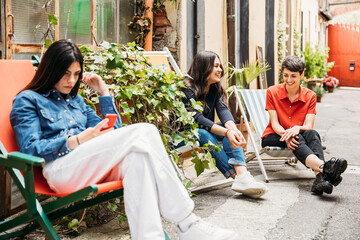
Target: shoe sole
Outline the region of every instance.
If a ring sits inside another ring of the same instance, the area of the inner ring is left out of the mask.
[[[337,186],[341,181],[337,180],[344,171],[346,170],[347,166],[347,161],[345,159],[341,158],[339,158],[336,163],[334,171],[330,178],[334,182],[334,186]]]
[[[326,182],[328,183],[318,184],[317,187],[314,189],[318,192],[324,192],[328,194],[331,194],[333,190],[333,188],[331,184],[332,183]]]
[[[316,195],[321,195],[324,193],[321,191],[319,191],[315,189],[312,189],[311,192],[312,192]]]
[[[232,187],[232,190],[236,192],[241,193],[244,195],[245,195],[258,198],[259,197],[260,197],[266,193],[268,191],[265,189],[254,188],[244,189],[233,189]]]
[[[342,178],[340,175],[338,178],[330,182],[334,185],[332,186],[336,186],[340,184],[342,180]]]

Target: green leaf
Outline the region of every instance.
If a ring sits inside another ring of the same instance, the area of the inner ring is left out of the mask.
[[[211,168],[215,168],[216,167],[216,163],[215,159],[214,159],[209,151],[206,153],[206,158],[210,160],[210,162],[209,160]]]
[[[128,103],[126,102],[122,102],[120,105],[123,110],[123,112],[129,112],[129,108],[130,110]]]
[[[81,45],[79,48],[83,55],[86,55],[93,52],[89,46],[85,45]]]
[[[47,14],[49,23],[53,25],[57,25],[58,23],[58,21],[59,17],[54,14]]]
[[[40,26],[40,24],[37,24],[35,27],[33,32],[36,33],[37,30]]]
[[[201,161],[198,157],[194,157],[191,161],[196,165],[194,165],[196,172],[197,176],[199,176],[204,170],[204,168]]]
[[[110,49],[112,46],[109,42],[105,41],[104,41],[100,44],[106,49]]]
[[[134,42],[130,42],[126,44],[130,47],[135,47],[136,45],[136,43]]]
[[[111,211],[115,212],[118,208],[119,207],[115,204],[108,202],[108,207]]]
[[[203,111],[202,104],[200,101],[195,101],[192,97],[190,100],[193,108],[198,111],[201,112]]]
[[[68,224],[68,229],[76,230],[78,226],[79,222],[78,219],[72,219]]]
[[[154,114],[148,114],[146,117],[150,123],[151,122],[155,120],[155,119],[153,115]]]
[[[45,39],[45,43],[43,44],[45,44],[45,48],[48,48],[52,43],[53,42],[49,39]]]
[[[137,101],[136,99],[136,107],[139,109],[143,107],[144,105],[140,102],[139,98]]]
[[[192,181],[189,180],[186,184],[185,187],[187,189],[191,186],[192,182]]]
[[[176,146],[179,144],[183,141],[184,141],[184,139],[176,133],[174,133],[172,134],[173,144]]]
[[[125,214],[121,214],[117,216],[118,221],[122,224],[126,222],[127,220],[127,216]]]

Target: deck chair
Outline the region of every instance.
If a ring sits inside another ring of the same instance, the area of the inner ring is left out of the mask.
[[[159,65],[165,65],[175,71],[179,76],[183,77],[184,74],[181,71],[179,67],[176,62],[171,53],[167,47],[165,47],[164,46],[163,51],[144,51],[144,56],[148,57],[151,64],[158,66]]]
[[[122,181],[115,181],[91,185],[76,192],[59,194],[52,191],[42,175],[42,166],[44,163],[44,159],[19,152],[17,146],[14,133],[10,124],[9,116],[12,105],[12,101],[15,96],[32,78],[35,72],[31,62],[27,60],[0,60],[0,101],[1,105],[0,124],[1,128],[0,135],[0,166],[5,167],[18,188],[26,202],[26,211],[11,219],[0,220],[0,239],[6,239],[12,237],[24,235],[37,228],[41,227],[49,239],[60,239],[57,234],[50,221],[91,206],[123,195],[123,186]],[[39,200],[45,195],[53,197],[47,199],[42,205]],[[16,227],[18,228],[14,231],[6,232]],[[167,235],[165,234],[166,239],[169,239]],[[18,225],[22,225],[20,230]]]
[[[265,153],[273,158],[265,160],[284,160],[289,163],[295,163],[298,161],[290,149],[278,147],[271,147],[267,146],[263,148],[261,146],[261,137],[265,129],[269,122],[269,113],[265,110],[266,96],[266,89],[237,89],[234,85],[232,90],[235,94],[237,107],[240,109],[241,113],[244,118],[245,124],[251,141],[254,148],[254,152],[246,156],[246,161],[248,162],[252,160],[257,160],[261,170],[266,182],[270,181],[269,180],[263,163],[264,158],[261,158],[261,155]],[[248,115],[249,115],[257,135],[260,140],[260,151],[252,133],[246,113],[245,108],[246,108]]]

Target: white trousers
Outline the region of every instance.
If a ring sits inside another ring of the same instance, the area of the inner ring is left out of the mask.
[[[97,137],[80,145],[69,154],[54,161],[45,164],[43,171],[44,176],[53,190],[57,192],[66,192],[79,190],[91,184],[114,180],[123,179],[125,208],[131,233],[133,239],[150,240],[165,239],[162,227],[160,214],[168,220],[177,223],[187,217],[194,210],[194,204],[185,188],[178,178],[164,147],[159,133],[156,127],[150,124],[138,123],[115,130]]]

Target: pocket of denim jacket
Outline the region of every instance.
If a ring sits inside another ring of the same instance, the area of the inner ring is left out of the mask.
[[[57,112],[51,112],[47,110],[43,109],[41,109],[40,112],[43,118],[44,118],[53,123],[54,122],[55,122],[62,118],[61,114]]]
[[[80,111],[83,113],[86,111],[86,108],[82,109],[84,108],[82,108],[77,104],[72,102],[72,103],[69,104],[71,107]]]

